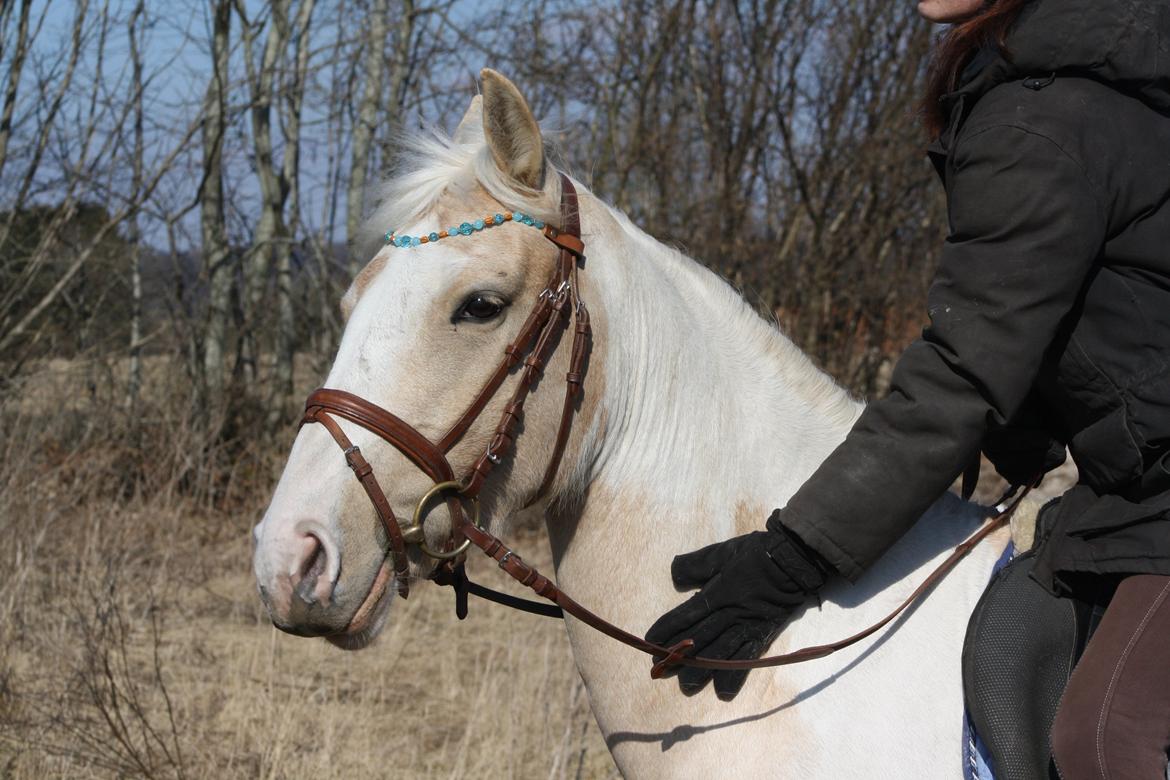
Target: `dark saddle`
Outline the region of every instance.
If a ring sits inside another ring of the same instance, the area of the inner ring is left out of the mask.
[[[1052,763],[1049,733],[1065,685],[1103,609],[1094,605],[1052,595],[1029,576],[1035,556],[1030,551],[1015,558],[995,574],[970,618],[962,658],[963,685],[970,724],[983,745],[996,780],[1048,780],[1058,777]]]

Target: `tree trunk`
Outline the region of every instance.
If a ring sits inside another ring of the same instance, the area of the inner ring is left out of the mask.
[[[142,382],[141,351],[142,343],[142,323],[141,233],[139,209],[135,208],[128,221],[128,241],[131,246],[130,266],[131,284],[131,312],[127,390],[125,405],[131,430],[132,441],[137,439],[139,429],[138,418],[139,395]],[[143,185],[144,143],[143,71],[139,37],[139,22],[144,20],[144,0],[139,0],[131,14],[128,26],[128,33],[132,71],[132,98],[134,105],[132,176],[131,185],[135,202],[140,198]]]
[[[250,107],[255,169],[261,192],[261,208],[252,243],[244,262],[243,289],[241,297],[242,324],[240,365],[247,386],[252,386],[257,377],[260,348],[257,333],[266,278],[274,260],[276,247],[287,240],[283,212],[287,189],[276,166],[272,136],[272,106],[275,98],[274,84],[290,34],[288,20],[290,0],[273,0],[269,4],[271,18],[263,52],[258,67],[253,56],[253,45],[258,29],[245,18],[242,4],[237,6],[241,21],[244,55],[250,91]]]
[[[315,0],[302,0],[293,32],[295,64],[286,92],[284,125],[285,148],[281,174],[283,192],[287,192],[289,204],[288,237],[294,236],[299,226],[300,194],[299,186],[300,126],[310,50],[309,44],[312,16]],[[288,405],[294,391],[295,316],[292,292],[292,240],[282,240],[275,247],[277,324],[272,398],[269,405],[269,424],[275,425],[285,418]]]
[[[223,149],[227,123],[227,107],[229,48],[231,9],[230,0],[217,0],[213,11],[212,70],[205,96],[203,110],[203,141],[202,180],[199,191],[201,237],[205,272],[208,285],[208,308],[204,331],[201,412],[206,416],[211,410],[211,405],[223,401],[225,380],[225,345],[230,308],[233,277],[226,233],[223,181]]]
[[[358,268],[358,259],[355,254],[357,235],[363,213],[364,202],[373,136],[378,118],[383,74],[383,48],[387,32],[388,0],[373,0],[369,16],[362,69],[365,77],[363,92],[352,134],[352,153],[346,203],[346,232],[349,251],[349,269],[351,278],[356,275]]]

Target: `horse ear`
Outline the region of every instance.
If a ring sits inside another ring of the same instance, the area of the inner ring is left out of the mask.
[[[479,94],[472,98],[468,108],[454,132],[453,137],[454,142],[458,144],[469,144],[476,143],[482,140],[484,136],[482,98]]]
[[[512,82],[494,70],[485,68],[481,72],[483,95],[483,120],[484,132],[493,157],[500,169],[522,184],[538,190],[543,183],[544,169],[544,152],[539,127],[526,101]]]

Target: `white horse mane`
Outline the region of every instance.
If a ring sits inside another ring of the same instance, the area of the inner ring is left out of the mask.
[[[858,414],[858,403],[786,336],[774,316],[765,316],[749,303],[743,293],[724,278],[678,249],[664,244],[637,227],[625,213],[607,205],[607,210],[620,225],[628,240],[639,246],[647,256],[656,256],[675,284],[692,290],[695,298],[703,301],[703,308],[719,321],[718,330],[725,353],[751,363],[756,373],[776,383],[781,383],[796,394],[804,404],[821,411],[829,421],[849,426]],[[772,361],[759,361],[761,355],[774,357]]]

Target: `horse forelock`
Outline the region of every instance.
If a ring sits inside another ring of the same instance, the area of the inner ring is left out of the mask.
[[[498,167],[482,134],[457,133],[455,138],[435,129],[428,133],[417,131],[402,132],[395,144],[398,150],[391,175],[374,189],[374,205],[359,229],[356,249],[361,257],[372,258],[382,244],[387,231],[416,223],[433,209],[446,196],[472,196],[478,189],[484,191],[506,208],[522,211],[555,226],[561,223],[560,209],[561,185],[550,157],[546,155],[543,185],[542,189],[531,189],[514,180]],[[473,219],[484,216],[468,212],[467,219]],[[546,139],[545,149],[551,148]]]

